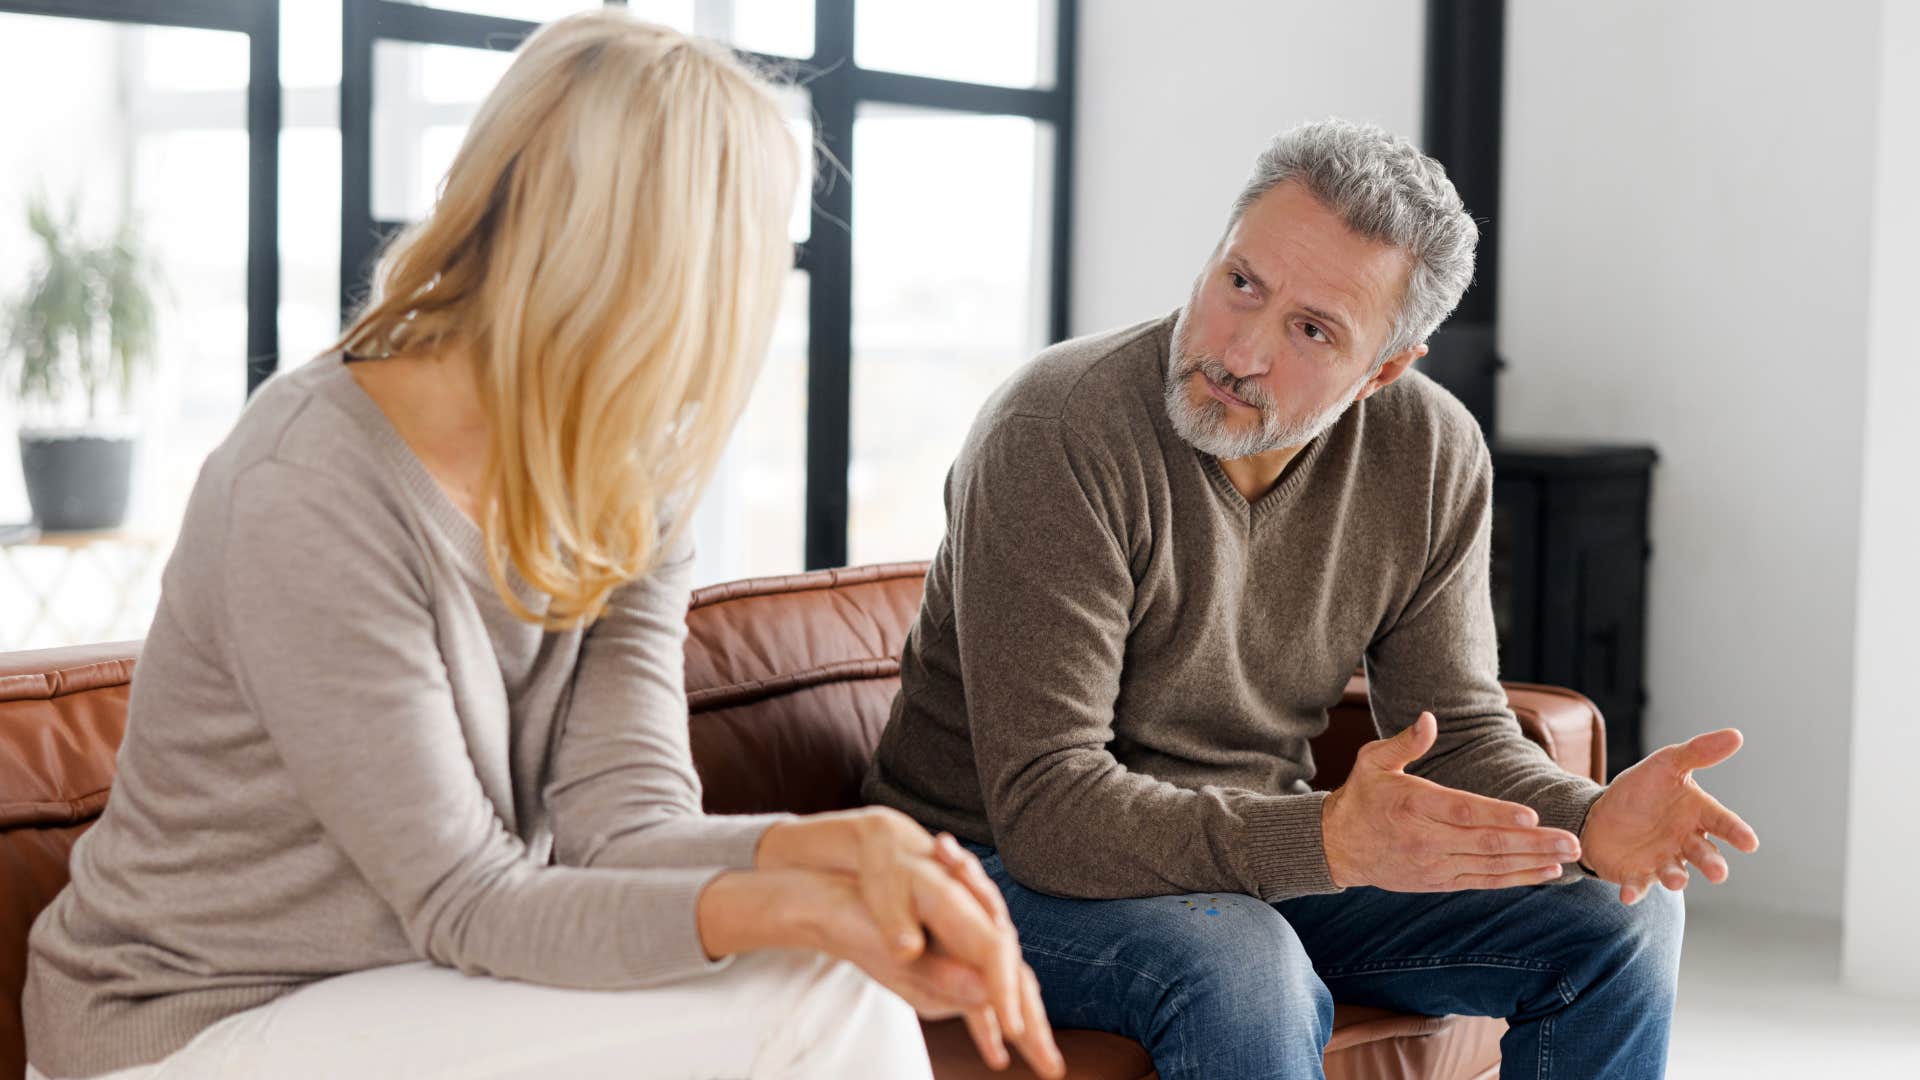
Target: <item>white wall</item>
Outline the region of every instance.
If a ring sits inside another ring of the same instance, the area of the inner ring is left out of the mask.
[[[1657,448],[1648,631],[1649,749],[1728,724],[1747,733],[1746,749],[1699,779],[1761,832],[1761,853],[1735,857],[1732,881],[1689,889],[1690,905],[1744,907],[1846,921],[1855,976],[1920,967],[1920,924],[1895,907],[1920,892],[1910,845],[1893,835],[1920,816],[1919,749],[1905,673],[1919,649],[1920,576],[1909,556],[1920,544],[1920,428],[1902,413],[1920,394],[1906,317],[1920,291],[1920,212],[1904,202],[1920,169],[1920,6],[1897,0],[1822,5],[1811,0],[1530,1],[1508,5],[1501,295],[1501,433],[1653,443]],[[1162,313],[1178,305],[1223,222],[1226,207],[1266,137],[1295,121],[1338,112],[1418,137],[1424,5],[1415,0],[1347,4],[1107,1],[1082,6],[1072,330],[1089,332]]]
[[[1414,139],[1419,135],[1425,4],[1420,0],[1354,0],[1347,2],[1197,0],[1176,5],[1150,0],[1100,0],[1080,5],[1079,62],[1071,330],[1078,335],[1165,314],[1180,304],[1223,228],[1228,206],[1271,136],[1297,123],[1334,114],[1375,123]]]
[[[1689,903],[1769,908],[1838,919],[1842,911],[1861,511],[1862,437],[1880,18],[1878,4],[1633,0],[1604,4],[1557,0],[1509,5],[1500,321],[1502,433],[1645,441],[1657,446],[1649,610],[1647,747],[1652,748],[1724,725],[1740,726],[1749,742],[1734,760],[1697,778],[1753,824],[1764,844],[1756,857],[1736,856],[1730,883],[1689,889]]]
[[[1920,921],[1914,918],[1913,900],[1920,895],[1920,870],[1911,841],[1920,807],[1915,770],[1920,764],[1920,725],[1916,725],[1912,670],[1920,649],[1920,561],[1920,428],[1911,413],[1920,396],[1920,368],[1914,364],[1913,306],[1920,293],[1920,267],[1912,256],[1920,247],[1920,206],[1914,200],[1920,171],[1920,4],[1893,2],[1884,9],[1876,196],[1868,334],[1862,543],[1859,568],[1854,730],[1842,962],[1849,980],[1865,988],[1914,995],[1913,974],[1920,969]]]

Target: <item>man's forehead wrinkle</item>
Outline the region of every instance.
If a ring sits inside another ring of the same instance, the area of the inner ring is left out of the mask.
[[[1303,295],[1303,306],[1317,307],[1345,324],[1350,333],[1355,329],[1356,312],[1367,310],[1371,296],[1383,292],[1380,269],[1371,258],[1349,268],[1341,266],[1346,260],[1316,258],[1300,237],[1283,235],[1267,245],[1243,241],[1230,246],[1227,255],[1240,261],[1269,288],[1277,288],[1283,283],[1293,284]],[[1382,304],[1389,302],[1383,294]]]

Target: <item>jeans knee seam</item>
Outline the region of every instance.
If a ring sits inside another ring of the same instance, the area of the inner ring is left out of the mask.
[[[1164,992],[1169,988],[1168,984],[1146,970],[1118,960],[1089,958],[1057,951],[1029,943],[1023,942],[1022,947],[1024,951],[1035,953],[1055,959],[1084,965],[1117,967],[1130,972],[1152,983]]]

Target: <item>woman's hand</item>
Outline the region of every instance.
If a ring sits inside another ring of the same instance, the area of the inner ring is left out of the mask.
[[[858,940],[847,926],[837,939],[862,949],[860,956],[839,952],[882,981],[881,958],[870,954],[871,947],[883,949],[885,964],[899,969],[910,986],[958,986],[943,964],[957,961],[974,973],[986,995],[980,1002],[949,994],[943,1000],[901,992],[928,1019],[961,1014],[985,1061],[999,1069],[1010,1062],[1002,1037],[1010,1038],[1043,1077],[1065,1074],[1041,1001],[1037,981],[1022,959],[1016,933],[1000,893],[973,856],[945,833],[938,841],[912,819],[891,809],[873,807],[797,819],[771,827],[761,841],[755,865],[773,868],[804,866],[838,872],[855,892],[876,940]],[[924,960],[935,961],[925,971],[912,966]]]

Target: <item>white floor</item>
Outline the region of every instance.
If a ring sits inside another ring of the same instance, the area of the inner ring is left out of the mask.
[[[1776,1077],[1920,1079],[1920,972],[1915,972],[1916,996],[1904,999],[1865,996],[1840,985],[1840,934],[1837,926],[1777,916],[1695,906],[1689,909],[1677,1010],[1667,1073],[1674,1080]]]

